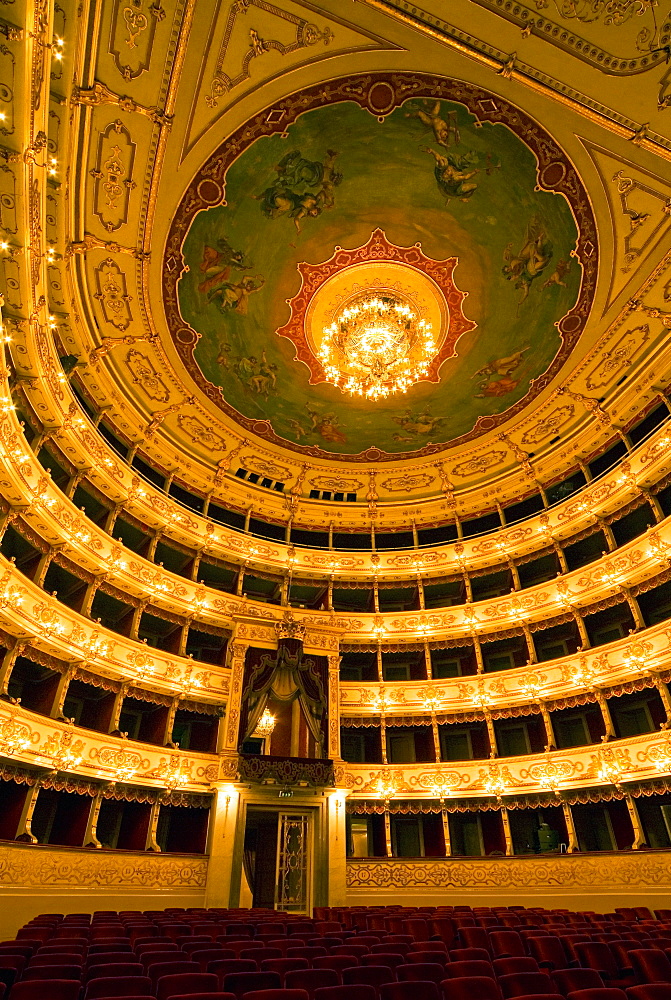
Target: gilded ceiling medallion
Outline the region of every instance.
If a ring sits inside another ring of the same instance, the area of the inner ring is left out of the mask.
[[[331,257],[321,264],[298,263],[302,287],[289,302],[291,317],[276,333],[292,341],[296,348],[295,360],[302,361],[310,370],[310,384],[329,382],[345,392],[374,400],[405,392],[417,382],[439,382],[442,363],[456,355],[456,343],[463,334],[475,329],[476,323],[465,317],[462,306],[467,293],[459,290],[453,279],[458,257],[435,261],[423,253],[420,242],[410,247],[395,246],[378,227],[363,246],[350,250],[337,247]]]

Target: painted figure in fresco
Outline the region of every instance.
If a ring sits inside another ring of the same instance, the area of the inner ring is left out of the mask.
[[[304,158],[299,150],[293,150],[285,155],[275,167],[277,178],[262,194],[254,197],[261,202],[261,210],[267,218],[274,219],[287,214],[293,219],[297,232],[301,232],[301,219],[319,216],[325,209],[333,208],[335,202],[335,189],[342,181],[343,175],[335,169],[335,162],[338,155],[337,151],[328,150],[324,161],[312,161]]]
[[[207,297],[209,302],[215,302],[219,307],[220,311],[224,313],[229,310],[235,310],[238,314],[246,315],[248,310],[248,300],[250,295],[263,287],[266,279],[261,275],[252,276],[245,276],[235,283],[225,281],[209,292]]]
[[[562,257],[557,263],[553,272],[545,282],[542,287],[545,288],[555,285],[567,288],[565,281],[563,280],[570,270],[570,262]]]
[[[393,416],[392,420],[401,426],[403,433],[397,431],[393,436],[394,440],[400,442],[415,442],[417,438],[438,432],[447,419],[443,418],[436,418],[427,410],[416,412],[407,409],[402,416]]]
[[[229,277],[231,269],[247,270],[251,265],[246,262],[244,251],[234,250],[225,238],[218,238],[215,246],[205,245],[203,249],[203,258],[199,266],[202,279],[198,286],[198,291],[202,293],[208,293],[219,284],[225,282]]]
[[[431,102],[425,99],[414,111],[406,113],[406,117],[417,117],[433,132],[435,141],[447,150],[451,144],[452,139],[454,144],[459,144],[460,138],[456,111],[447,112],[446,117],[443,117],[440,101]]]
[[[521,379],[515,379],[511,378],[512,373],[519,367],[522,361],[522,355],[531,348],[528,346],[507,357],[493,360],[473,374],[472,378],[481,378],[482,380],[478,385],[480,392],[476,394],[476,398],[496,397],[501,396],[513,391],[520,383]]]
[[[502,273],[506,279],[515,282],[514,288],[522,290],[519,306],[527,299],[532,282],[540,276],[551,260],[553,253],[553,246],[538,218],[534,217],[527,226],[526,240],[519,251],[514,252],[512,243],[507,246],[503,254],[505,263],[502,268]]]
[[[253,356],[238,356],[233,358],[230,344],[224,343],[216,362],[224,369],[233,373],[240,381],[246,390],[267,397],[276,391],[278,365],[268,362],[264,350],[260,360]]]
[[[463,202],[468,201],[475,192],[478,185],[471,180],[480,170],[473,165],[478,162],[478,155],[473,151],[467,151],[462,154],[451,152],[444,155],[427,146],[421,146],[421,150],[432,155],[435,161],[434,173],[438,187],[445,198],[446,204],[453,198],[457,198]]]
[[[338,416],[334,413],[319,414],[308,403],[306,407],[312,424],[307,430],[304,424],[292,418],[288,418],[288,422],[291,426],[292,430],[299,441],[313,433],[317,433],[325,441],[337,443],[345,443],[347,439],[344,433],[338,426]]]

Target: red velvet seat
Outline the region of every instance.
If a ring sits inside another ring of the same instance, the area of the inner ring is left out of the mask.
[[[186,955],[175,948],[175,949],[152,951],[142,951],[137,957],[145,969],[154,964],[186,960]]]
[[[568,995],[568,1000],[627,1000],[627,994],[618,988],[611,988],[605,987],[603,988],[593,988],[585,990],[575,991]],[[659,1000],[659,998],[652,998],[652,1000]]]
[[[260,964],[261,971],[270,971],[277,972],[284,983],[284,978],[287,973],[292,971],[308,969],[309,964],[307,959],[297,958],[271,958],[263,960]]]
[[[513,957],[497,958],[491,962],[497,977],[518,972],[537,972],[541,971],[535,959],[529,956],[521,957]]]
[[[491,954],[490,936],[484,928],[472,926],[459,927],[459,940],[462,945],[466,947],[474,947],[482,949]]]
[[[560,992],[566,995],[570,992],[592,988],[603,988],[605,985],[601,976],[596,970],[590,969],[585,969],[574,968],[570,969],[555,970],[551,975],[553,981]]]
[[[291,971],[287,972],[284,978],[285,988],[305,990],[312,999],[316,990],[321,988],[340,985],[342,981],[341,972],[327,968],[317,969],[312,968]]]
[[[671,963],[664,952],[653,948],[648,949],[634,949],[629,954],[636,977],[641,983],[671,983]]]
[[[523,941],[519,934],[513,930],[507,930],[503,931],[490,931],[489,935],[490,949],[493,956],[502,958],[515,956],[522,957],[526,955]]]
[[[493,977],[470,976],[443,980],[440,985],[445,1000],[501,1000],[501,992],[497,983]]]
[[[205,993],[218,991],[219,981],[215,974],[201,973],[182,973],[163,976],[158,980],[156,988],[156,1000],[167,1000],[175,996],[184,996],[198,992]]]
[[[415,1000],[419,997],[423,1000],[440,1000],[440,996],[438,986],[434,981],[428,980],[409,982],[401,982],[382,984],[379,991],[381,1000]]]
[[[302,946],[292,947],[286,948],[285,957],[296,957],[305,958],[310,961],[316,957],[328,954],[327,948],[320,946]],[[368,951],[368,946],[362,945],[359,947]],[[346,949],[345,944],[337,947]],[[331,953],[336,953],[338,949],[333,949]]]
[[[365,967],[356,967],[343,970],[342,975],[342,979],[343,985],[370,985],[379,990],[380,986],[386,983],[396,982],[396,977],[394,971],[387,966],[369,966]]]
[[[666,984],[660,983],[654,984],[644,984],[628,987],[626,993],[628,1000],[668,1000],[671,996],[671,992]],[[591,1000],[591,998],[585,998],[579,997],[578,1000]],[[600,998],[594,998],[594,1000],[600,1000]],[[609,998],[604,998],[604,1000],[609,1000]]]
[[[282,985],[278,973],[256,971],[258,972],[238,972],[225,975],[222,982],[223,991],[233,993],[240,1000],[245,993],[261,990],[280,989]]]
[[[575,959],[567,953],[561,939],[556,936],[545,935],[540,937],[531,937],[526,940],[530,954],[537,960],[539,966],[551,969],[566,969]]]
[[[418,982],[431,981],[439,984],[443,981],[445,974],[443,966],[438,963],[411,963],[397,966],[395,971],[399,982]]]
[[[151,980],[145,976],[136,977],[113,977],[89,981],[87,985],[84,996],[84,1000],[100,1000],[100,998],[124,998],[132,996],[153,996],[154,992]]]
[[[173,997],[171,1000],[236,1000],[234,994],[217,991],[216,992],[196,993]],[[142,997],[130,997],[123,1000],[156,1000],[152,997],[147,998]]]
[[[259,971],[256,962],[250,959],[215,959],[207,964],[205,971],[209,973],[213,973],[217,975],[221,983],[226,975],[235,973],[252,972]]]
[[[495,974],[491,962],[487,962],[478,960],[471,960],[469,961],[449,962],[445,967],[445,974],[446,978],[463,978],[467,977],[486,978],[495,978]]]
[[[53,979],[68,980],[81,980],[83,971],[81,965],[64,965],[48,965],[29,968],[24,971],[22,976],[22,980],[49,980]]]
[[[403,964],[414,961],[412,952],[406,956],[390,953],[381,953],[362,955],[359,964],[362,966],[376,965],[387,966],[394,969]],[[431,952],[421,953],[433,955],[434,953]]]
[[[611,950],[605,942],[576,942],[575,948],[581,967],[595,969],[599,972],[607,986],[622,988],[630,985],[631,980],[622,980],[620,971]]]
[[[336,947],[331,950],[331,955],[344,954],[350,954],[360,956],[370,952],[370,947],[364,944],[362,945],[348,942],[348,943]],[[326,953],[324,949],[324,954]]]
[[[21,982],[14,985],[12,989],[12,996],[17,1000],[44,1000],[47,995],[49,1000],[78,1000],[81,987],[79,980],[53,980],[45,981],[35,981]],[[0,1000],[4,996],[5,988],[3,985],[0,992]]]
[[[373,986],[360,984],[359,985],[337,986],[316,989],[313,1000],[377,1000],[377,992]]]
[[[471,947],[467,948],[454,948],[449,951],[449,962],[464,961],[484,961],[491,964],[492,959],[490,954],[487,950],[480,948]]]
[[[264,960],[284,957],[282,950],[278,948],[266,947],[252,949],[242,949],[238,952],[238,956],[243,959],[247,958],[251,958],[259,964]]]
[[[309,1000],[308,994],[305,990],[299,989],[270,989],[250,992],[244,995],[244,1000]]]
[[[111,963],[106,962],[89,966],[86,971],[86,980],[116,976],[141,976],[146,974],[142,964],[135,962]]]
[[[199,963],[183,960],[181,961],[169,961],[150,965],[146,971],[155,987],[159,979],[165,976],[186,973],[200,974],[200,968]]]
[[[551,994],[560,995],[559,991],[545,972],[519,972],[499,977],[498,983],[504,998],[512,998],[528,996],[539,994]]]
[[[317,969],[334,969],[339,972],[346,968],[354,967],[360,964],[358,956],[348,955],[329,955],[325,956],[319,956],[312,961],[311,967]]]

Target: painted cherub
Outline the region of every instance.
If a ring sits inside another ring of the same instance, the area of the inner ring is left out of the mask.
[[[449,111],[446,118],[442,117],[441,101],[436,101],[432,104],[429,100],[425,100],[422,107],[410,112],[406,112],[406,118],[417,117],[428,127],[432,130],[437,143],[448,149],[452,137],[455,145],[460,143],[460,137],[456,111]]]

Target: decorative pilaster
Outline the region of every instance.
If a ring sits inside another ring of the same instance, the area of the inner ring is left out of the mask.
[[[592,689],[595,695],[601,711],[605,728],[605,738],[609,740],[617,738],[607,700],[602,690],[596,687]]]
[[[213,785],[213,797],[210,812],[210,822],[208,851],[209,855],[205,907],[226,907],[232,905],[231,897],[236,825],[238,817],[240,796],[238,791],[234,785],[216,781]]]
[[[634,832],[635,838],[632,846],[632,850],[637,850],[648,845],[636,804],[628,791],[625,795],[625,800]]]
[[[340,657],[338,653],[328,655],[328,717],[327,756],[333,760],[341,760],[340,743],[340,725],[339,721],[340,699],[340,675],[339,671]]]
[[[97,837],[97,823],[103,799],[104,798],[103,789],[101,788],[91,802],[91,806],[83,843],[85,847],[92,847],[99,849],[103,846]]]
[[[160,801],[158,798],[152,805],[150,815],[150,819],[145,846],[145,850],[151,852],[160,853],[161,849],[156,840],[157,830],[160,813]]]
[[[441,815],[443,830],[446,857],[450,857],[452,855],[451,844],[451,838],[449,824],[449,815],[445,806],[445,802],[441,798]]]
[[[512,856],[514,852],[512,837],[509,818],[508,810],[504,805],[500,808],[504,832],[506,851],[505,850],[506,856]]]
[[[234,637],[229,646],[228,658],[231,669],[230,687],[225,720],[224,753],[236,753],[238,744],[238,735],[246,654],[249,647],[249,643],[239,641]]]
[[[568,840],[567,853],[571,854],[579,850],[579,846],[571,809],[569,803],[562,801],[562,807],[568,835]]]

